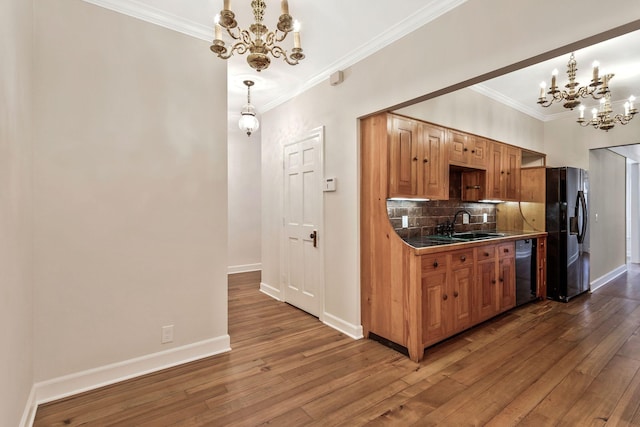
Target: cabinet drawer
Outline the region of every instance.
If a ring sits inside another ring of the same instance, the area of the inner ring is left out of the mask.
[[[426,255],[422,256],[422,274],[428,274],[438,272],[445,272],[447,268],[447,254],[440,254],[438,255]]]
[[[495,245],[492,245],[488,246],[484,246],[477,248],[477,256],[478,262],[489,259],[495,259],[495,251],[496,247]]]
[[[473,266],[474,264],[473,249],[469,249],[467,250],[463,250],[455,251],[451,253],[451,265],[453,269],[455,269],[464,266]]]
[[[515,255],[515,243],[513,242],[508,242],[510,243],[505,243],[498,245],[498,255],[500,258],[509,257],[514,257]]]

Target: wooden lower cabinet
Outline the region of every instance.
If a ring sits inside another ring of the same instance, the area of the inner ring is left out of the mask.
[[[546,270],[547,248],[547,237],[539,237],[537,240],[537,265],[538,269],[537,274],[537,284],[536,295],[541,299],[546,299],[547,293]]]
[[[496,248],[494,244],[477,248],[477,275],[478,279],[475,288],[475,320],[480,322],[495,316],[499,311],[497,285],[497,269]]]
[[[421,266],[422,322],[422,348],[438,342],[515,306],[515,244],[511,242],[497,245],[488,245],[470,249],[452,251],[445,254],[422,256]]]
[[[463,250],[448,253],[444,256],[422,256],[422,269],[421,286],[423,299],[422,310],[422,348],[443,339],[467,328],[472,325],[472,294],[474,279],[474,250]]]
[[[515,243],[513,242],[498,245],[498,300],[499,304],[498,311],[501,312],[508,310],[515,307],[516,299],[516,290],[515,281],[516,277],[515,264]]]

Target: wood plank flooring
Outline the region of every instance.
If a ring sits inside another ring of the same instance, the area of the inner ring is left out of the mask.
[[[457,426],[640,426],[640,266],[631,264],[628,272],[596,292],[578,297],[566,304],[543,300],[523,306],[428,349],[422,364],[417,364],[395,351],[371,340],[352,340],[301,311],[259,293],[259,272],[229,276],[229,328],[233,351],[40,406],[33,426],[343,426],[377,425],[427,426],[434,425]]]

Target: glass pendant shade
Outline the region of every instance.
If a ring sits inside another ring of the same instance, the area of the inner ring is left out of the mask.
[[[239,120],[238,124],[240,129],[247,133],[248,136],[259,129],[259,120],[255,117],[255,113],[248,113],[243,111]]]

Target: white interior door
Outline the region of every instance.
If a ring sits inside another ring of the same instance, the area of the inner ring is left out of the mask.
[[[284,240],[284,300],[289,303],[317,317],[321,317],[323,296],[322,245],[322,189],[321,185],[322,173],[323,129],[320,128],[291,144],[284,147]]]

